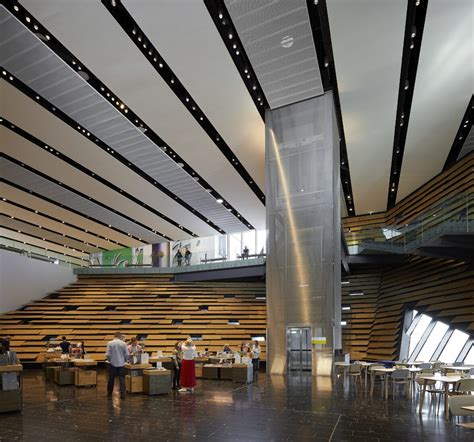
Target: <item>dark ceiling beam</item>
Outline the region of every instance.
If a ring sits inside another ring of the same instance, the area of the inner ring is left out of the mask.
[[[233,206],[200,175],[172,148],[162,139],[122,100],[102,82],[98,78],[31,14],[17,1],[0,0],[2,5],[31,32],[35,34],[42,42],[99,94],[113,105],[125,118],[142,132],[159,149],[165,154],[202,187],[203,191],[208,193],[218,200],[222,200],[222,205],[246,227],[251,230],[255,229]],[[108,153],[118,158],[119,154],[111,149],[107,150],[108,146],[79,125],[73,127]],[[217,226],[208,218],[196,211],[189,204],[185,206],[184,202],[175,195],[174,200],[187,208],[191,207],[192,213],[199,217],[211,227],[220,233],[227,233]],[[141,171],[140,175],[162,191],[166,192],[166,188],[159,186],[156,180]],[[12,83],[16,83],[16,78],[2,67],[3,78],[9,79]],[[60,115],[59,110],[50,104],[49,109],[61,118],[64,114]],[[126,160],[122,162],[136,172],[138,168],[132,166],[131,162]]]
[[[0,244],[0,249],[5,250],[9,252],[17,253],[21,254],[26,252],[34,255],[29,258],[40,259],[38,260],[54,263],[54,258],[50,256],[44,255],[40,255],[35,252],[32,252],[28,250],[17,247],[13,247],[5,244]],[[75,256],[49,249],[45,249],[45,253],[49,251],[50,252],[58,254],[56,255],[66,256],[72,259],[76,259],[79,261],[87,261],[83,258],[78,258]],[[84,267],[88,267],[85,265],[70,261],[72,260],[67,261],[64,259],[56,258],[61,262],[68,264],[73,264],[77,266]],[[25,241],[21,241],[25,246],[41,248],[41,247],[29,243]],[[2,239],[6,239],[10,241],[20,242],[12,239],[6,236],[0,236],[0,243]]]
[[[348,215],[351,217],[356,215],[356,210],[353,197],[349,163],[346,144],[344,128],[336,74],[329,22],[326,0],[306,0],[313,36],[314,45],[315,45],[322,82],[325,91],[332,91],[336,117],[339,133],[340,163],[340,174],[341,184]]]
[[[471,95],[471,97],[456,134],[452,145],[443,168],[443,171],[445,171],[455,164],[458,159],[460,153],[473,124],[474,108],[474,95]]]
[[[103,151],[108,154],[165,194],[179,204],[220,233],[222,233],[222,229],[202,214],[197,211],[190,205],[176,195],[167,188],[158,182],[126,158],[115,151],[93,133],[85,130],[74,120],[20,80],[6,69],[0,66],[0,70],[5,81],[9,79],[10,83],[18,90],[26,95],[69,126],[89,141],[93,143]]]
[[[221,135],[217,130],[192,96],[156,48],[148,37],[121,2],[120,0],[102,0],[102,3],[118,23],[138,49],[145,57],[153,68],[161,77],[185,107],[197,123],[204,130],[211,140],[225,157],[251,190],[257,197],[262,204],[265,204],[265,195]],[[244,52],[237,51],[236,57],[244,56]]]
[[[66,190],[92,202],[93,203],[149,231],[149,232],[156,233],[149,227],[135,220],[128,216],[118,212],[116,209],[111,208],[87,195],[84,194],[58,181],[52,179],[52,178],[36,169],[4,153],[0,153],[0,159],[3,158],[13,163],[56,185],[60,186]],[[65,205],[51,199],[31,189],[26,189],[20,185],[17,184],[0,177],[0,182],[3,182],[20,190],[31,194],[48,202],[56,205],[80,216],[86,218],[122,234],[139,241],[143,241],[140,238],[128,232],[126,232],[106,223]],[[111,240],[111,242],[119,243]]]
[[[52,221],[60,223],[65,226],[72,228],[88,235],[108,241],[108,238],[90,231],[89,229],[84,229],[76,225],[54,217],[50,215],[34,209],[30,207],[25,206],[15,201],[10,200],[5,197],[0,196],[0,197],[5,204],[11,205],[22,209],[23,210],[28,211],[37,215],[48,219]],[[115,244],[119,245],[124,248],[129,247],[123,243],[115,242]],[[98,249],[100,247],[97,245]]]
[[[39,240],[48,242],[79,252],[88,254],[107,250],[100,247],[94,247],[89,243],[87,244],[82,240],[63,234],[54,231],[32,223],[17,217],[8,216],[0,213],[0,219],[2,223],[2,228],[33,237]]]
[[[402,164],[414,90],[425,21],[428,4],[428,0],[408,0],[407,9],[401,67],[398,98],[394,132],[394,136],[392,158],[387,200],[387,210],[393,208],[396,203]]]
[[[269,109],[269,105],[241,41],[223,0],[204,0],[204,3],[227,49],[248,92],[263,120],[265,119],[265,109]]]
[[[0,118],[0,125],[1,125],[25,139],[41,150],[63,161],[86,175],[92,179],[97,181],[128,199],[159,217],[170,224],[193,236],[199,236],[190,230],[184,227],[180,224],[147,204],[142,202],[139,198],[135,197],[89,169],[65,155],[47,143],[38,139],[31,134],[4,118]],[[168,240],[171,240],[171,238],[153,228],[153,232]]]

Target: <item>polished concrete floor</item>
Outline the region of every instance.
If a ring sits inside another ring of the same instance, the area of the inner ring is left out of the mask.
[[[428,400],[421,416],[416,411],[416,400],[406,400],[401,393],[394,399],[384,400],[378,387],[371,398],[362,387],[356,388],[340,379],[334,384],[330,378],[312,378],[307,375],[260,377],[258,383],[252,385],[234,384],[229,381],[199,381],[195,394],[174,392],[164,396],[127,395],[126,400],[120,400],[117,391],[112,399],[105,398],[105,374],[101,371],[98,388],[59,387],[50,382],[45,383],[41,370],[26,370],[24,378],[24,408],[22,413],[0,414],[0,440],[55,441],[129,441],[133,440],[256,441],[474,441],[474,432],[444,421],[441,406],[440,416],[436,416]]]

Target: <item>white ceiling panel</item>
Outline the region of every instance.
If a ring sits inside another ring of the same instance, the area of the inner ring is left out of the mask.
[[[472,94],[474,74],[473,67],[473,5],[471,0],[430,0],[428,5],[410,117],[397,197],[398,201],[441,172]]]
[[[141,177],[112,156],[105,152],[78,132],[52,114],[8,83],[0,82],[3,96],[2,115],[16,125],[90,170],[96,174],[152,207],[201,236],[213,235],[217,232],[185,208],[157,189],[150,183]],[[165,230],[170,225],[162,219],[160,223],[154,227],[166,234]],[[172,225],[172,237],[182,237],[187,235]]]
[[[216,128],[258,185],[263,191],[265,186],[264,167],[264,124],[211,18],[203,1],[180,0],[160,2],[145,0],[125,0],[124,5],[141,28]]]
[[[0,201],[0,213],[4,214],[11,217],[31,223],[37,226],[54,231],[62,235],[63,234],[88,244],[106,249],[112,249],[118,246],[102,238],[87,233],[82,229],[73,228],[58,220],[53,220],[39,213],[35,213],[18,206],[14,205],[9,202]]]
[[[33,145],[28,141],[9,131],[0,126],[0,135],[2,139],[2,150],[8,155],[50,177],[53,181],[48,180],[5,159],[0,159],[3,177],[12,182],[37,193],[65,206],[76,210],[122,231],[143,239],[145,243],[164,242],[163,238],[135,222],[121,216],[122,213],[152,229],[156,228],[156,216],[145,212],[143,208],[127,200],[119,194],[115,195],[111,194],[112,190],[101,184],[93,183],[81,172]],[[83,196],[68,190],[58,183],[58,181],[80,192]],[[106,204],[108,208],[104,208],[92,200]],[[93,199],[87,195],[94,195]]]
[[[386,209],[393,143],[395,121],[400,75],[402,49],[407,6],[406,1],[380,0],[340,0],[328,2],[327,6],[346,141],[355,207],[358,214],[373,211],[382,211]]]
[[[86,7],[81,3],[58,0],[47,0],[40,2],[29,0],[21,2],[31,13],[109,87],[131,108],[160,136],[169,144],[233,206],[256,228],[262,228],[265,224],[265,209],[258,199],[176,97],[166,84],[150,65],[100,2],[89,2]]]
[[[116,231],[96,222],[68,210],[22,190],[4,183],[0,182],[0,196],[8,201],[12,201],[18,204],[48,215],[78,228],[82,228],[86,232],[90,232],[108,239],[109,248],[118,248],[120,244],[131,247],[140,246],[142,243],[126,235]],[[91,241],[92,244],[100,245],[98,237],[95,241]]]
[[[50,242],[44,241],[22,233],[20,233],[3,228],[0,227],[0,237],[4,237],[10,239],[19,243],[18,246],[21,246],[22,243],[32,245],[40,248],[49,250],[57,253],[69,255],[78,259],[83,258],[87,261],[81,264],[85,264],[88,260],[88,255],[80,252],[74,251],[70,249]]]

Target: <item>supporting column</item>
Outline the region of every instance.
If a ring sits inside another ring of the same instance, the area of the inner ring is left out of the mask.
[[[291,326],[312,326],[312,337],[326,337],[326,345],[312,345],[312,373],[320,375],[331,375],[333,350],[341,348],[341,307],[340,288],[341,269],[339,142],[339,137],[334,112],[332,92],[322,96],[266,112],[266,197],[268,238],[267,261],[267,363],[270,373],[285,373],[287,368],[286,327]]]

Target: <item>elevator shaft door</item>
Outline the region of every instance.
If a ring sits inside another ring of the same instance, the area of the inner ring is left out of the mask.
[[[287,327],[287,352],[288,370],[293,371],[311,371],[312,365],[311,333],[311,327]]]

